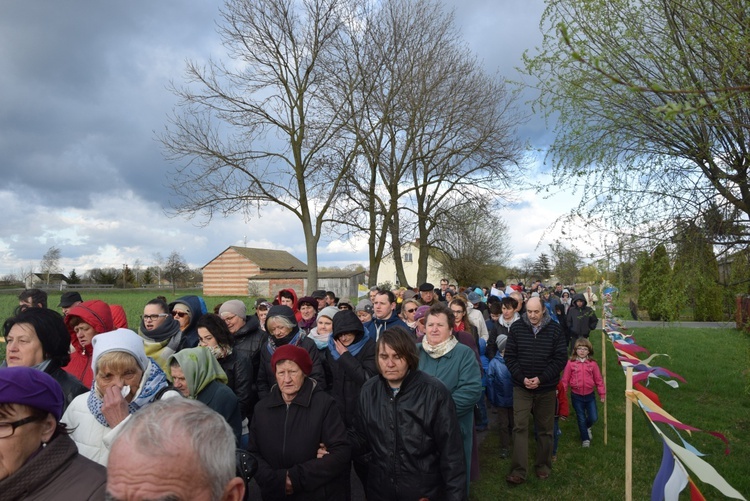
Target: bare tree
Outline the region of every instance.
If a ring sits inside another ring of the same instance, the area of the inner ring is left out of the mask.
[[[59,248],[55,246],[51,246],[47,251],[42,258],[40,265],[40,271],[45,277],[46,284],[49,285],[50,281],[50,276],[55,273],[59,273],[60,269],[59,263],[61,258],[61,252]]]
[[[160,137],[170,159],[181,163],[176,167],[172,188],[181,201],[174,207],[176,213],[192,217],[201,213],[208,222],[216,213],[224,215],[239,212],[249,215],[252,210],[267,204],[274,204],[294,214],[301,222],[307,252],[308,288],[317,288],[317,247],[327,212],[337,196],[339,183],[347,171],[353,148],[340,133],[345,118],[342,103],[332,103],[327,97],[332,79],[327,60],[339,57],[333,42],[347,17],[348,2],[344,0],[306,0],[302,2],[283,0],[227,0],[221,14],[220,35],[231,59],[228,63],[211,60],[205,65],[189,61],[186,80],[193,86],[172,89],[182,100],[180,110]]]
[[[394,257],[399,283],[407,284],[400,253],[401,241],[419,238],[420,252],[418,281],[425,280],[433,217],[439,219],[438,209],[459,190],[472,195],[497,198],[507,176],[506,169],[518,160],[520,149],[513,135],[518,118],[511,110],[512,99],[500,82],[485,75],[476,59],[465,49],[451,15],[446,14],[441,4],[431,0],[389,0],[377,3],[366,15],[367,22],[345,41],[351,48],[339,71],[341,91],[334,98],[348,103],[351,118],[348,129],[358,139],[358,162],[349,172],[344,193],[349,195],[335,218],[350,230],[367,233],[370,256],[370,282],[374,284],[383,254],[390,251]]]
[[[162,269],[163,271],[165,261],[164,258],[160,252],[153,253],[153,259],[155,264],[154,268],[156,269],[157,277],[157,282],[160,287],[161,283]]]
[[[176,290],[177,282],[185,278],[189,272],[189,268],[183,256],[176,251],[172,251],[166,261],[164,268],[164,274],[170,281],[172,285],[173,294]]]
[[[455,207],[452,211],[444,213],[433,232],[434,243],[433,254],[440,263],[441,273],[456,280],[461,284],[484,283],[495,280],[494,274],[499,266],[507,263],[512,252],[509,243],[508,226],[499,215],[491,213],[487,204],[464,203]]]

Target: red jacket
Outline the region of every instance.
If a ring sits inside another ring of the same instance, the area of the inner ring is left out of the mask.
[[[113,331],[114,327],[110,305],[100,300],[91,300],[82,302],[70,309],[65,317],[65,321],[69,332],[73,349],[70,362],[63,369],[77,378],[90,389],[93,381],[93,372],[91,366],[93,349],[91,345],[82,347],[71,325],[71,320],[75,317],[92,326],[98,334]]]
[[[277,304],[281,304],[281,292],[285,291],[290,293],[293,297],[293,302],[292,309],[295,315],[295,318],[298,324],[302,320],[301,313],[299,310],[298,299],[296,292],[291,288],[283,289],[279,291],[276,298]]]

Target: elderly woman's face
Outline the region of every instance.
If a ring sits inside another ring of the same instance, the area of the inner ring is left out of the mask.
[[[117,367],[104,363],[100,363],[96,373],[95,380],[97,389],[102,396],[108,388],[115,386],[120,390],[126,386],[130,386],[130,392],[124,399],[130,403],[137,393],[140,382],[143,375],[143,371],[132,356],[126,355],[130,359],[128,363]]]
[[[189,397],[189,390],[183,370],[178,366],[170,367],[170,374],[172,378],[174,388],[178,391],[185,397]]]
[[[405,320],[409,322],[414,322],[414,316],[418,306],[415,302],[407,302],[402,306],[402,310],[403,314]]]
[[[180,330],[186,329],[190,323],[190,316],[187,312],[175,309],[171,313],[176,320],[178,320],[180,326]]]
[[[227,326],[228,330],[233,334],[237,332],[244,326],[246,322],[246,318],[242,317],[229,313],[225,313],[221,316]]]
[[[289,402],[294,399],[303,384],[305,377],[303,372],[296,362],[289,360],[284,360],[277,363],[276,368],[276,380],[283,398],[285,402]]]
[[[447,315],[443,313],[431,314],[426,318],[425,327],[425,334],[427,341],[430,345],[436,345],[445,341],[452,335],[452,330],[449,326]]]
[[[275,317],[272,317],[269,321],[268,319],[267,327],[270,334],[274,336],[274,338],[279,339],[286,337],[291,331],[291,328],[284,325],[277,321]]]
[[[16,323],[10,330],[6,338],[6,362],[9,367],[21,366],[26,367],[32,367],[39,364],[44,361],[44,350],[33,326],[25,323],[20,324]]]
[[[91,340],[97,333],[93,327],[87,323],[81,321],[74,327],[74,331],[78,340],[82,347],[86,346],[91,345]]]
[[[48,414],[44,419],[36,420],[14,427],[8,425],[22,420],[31,416],[33,411],[30,407],[18,404],[8,404],[0,417],[0,427],[0,443],[0,481],[11,476],[21,468],[32,454],[40,448],[41,444],[50,441],[56,425],[53,415]],[[5,437],[6,433],[13,434]]]
[[[308,320],[312,318],[315,314],[316,312],[314,308],[310,304],[304,303],[299,307],[299,308],[301,316],[304,320]]]

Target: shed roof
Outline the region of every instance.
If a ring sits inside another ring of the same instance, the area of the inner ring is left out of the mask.
[[[230,246],[204,266],[206,266],[230,249],[235,251],[257,265],[262,271],[299,271],[303,272],[307,271],[307,265],[288,252],[283,250],[252,248],[234,246]]]

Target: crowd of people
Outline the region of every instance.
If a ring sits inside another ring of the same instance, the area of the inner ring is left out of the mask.
[[[350,500],[352,475],[359,479],[369,500],[465,500],[480,471],[477,435],[488,428],[488,408],[498,414],[501,458],[510,460],[506,481],[514,486],[527,480],[530,419],[537,445],[533,466],[538,479],[548,479],[556,459],[560,419],[567,418],[568,389],[577,420],[582,447],[590,447],[597,415],[596,393],[603,402],[605,390],[588,336],[598,322],[593,306],[599,301],[590,286],[581,295],[571,287],[495,283],[488,287],[457,287],[444,278],[437,288],[426,282],[415,290],[373,288],[355,303],[322,289],[302,298],[292,289],[281,289],[273,300],[256,299],[251,315],[244,299],[233,299],[214,306],[210,313],[202,296],[188,295],[171,302],[160,296],[145,303],[137,329],[130,330],[123,308],[97,299],[84,301],[79,292],[64,292],[59,303],[60,313],[48,307],[46,293],[33,289],[22,292],[16,312],[3,323],[7,354],[0,368],[0,489],[3,499],[58,499],[123,499],[245,499],[249,479],[253,474],[264,500]],[[194,459],[189,467],[180,467],[167,459],[178,453]]]

